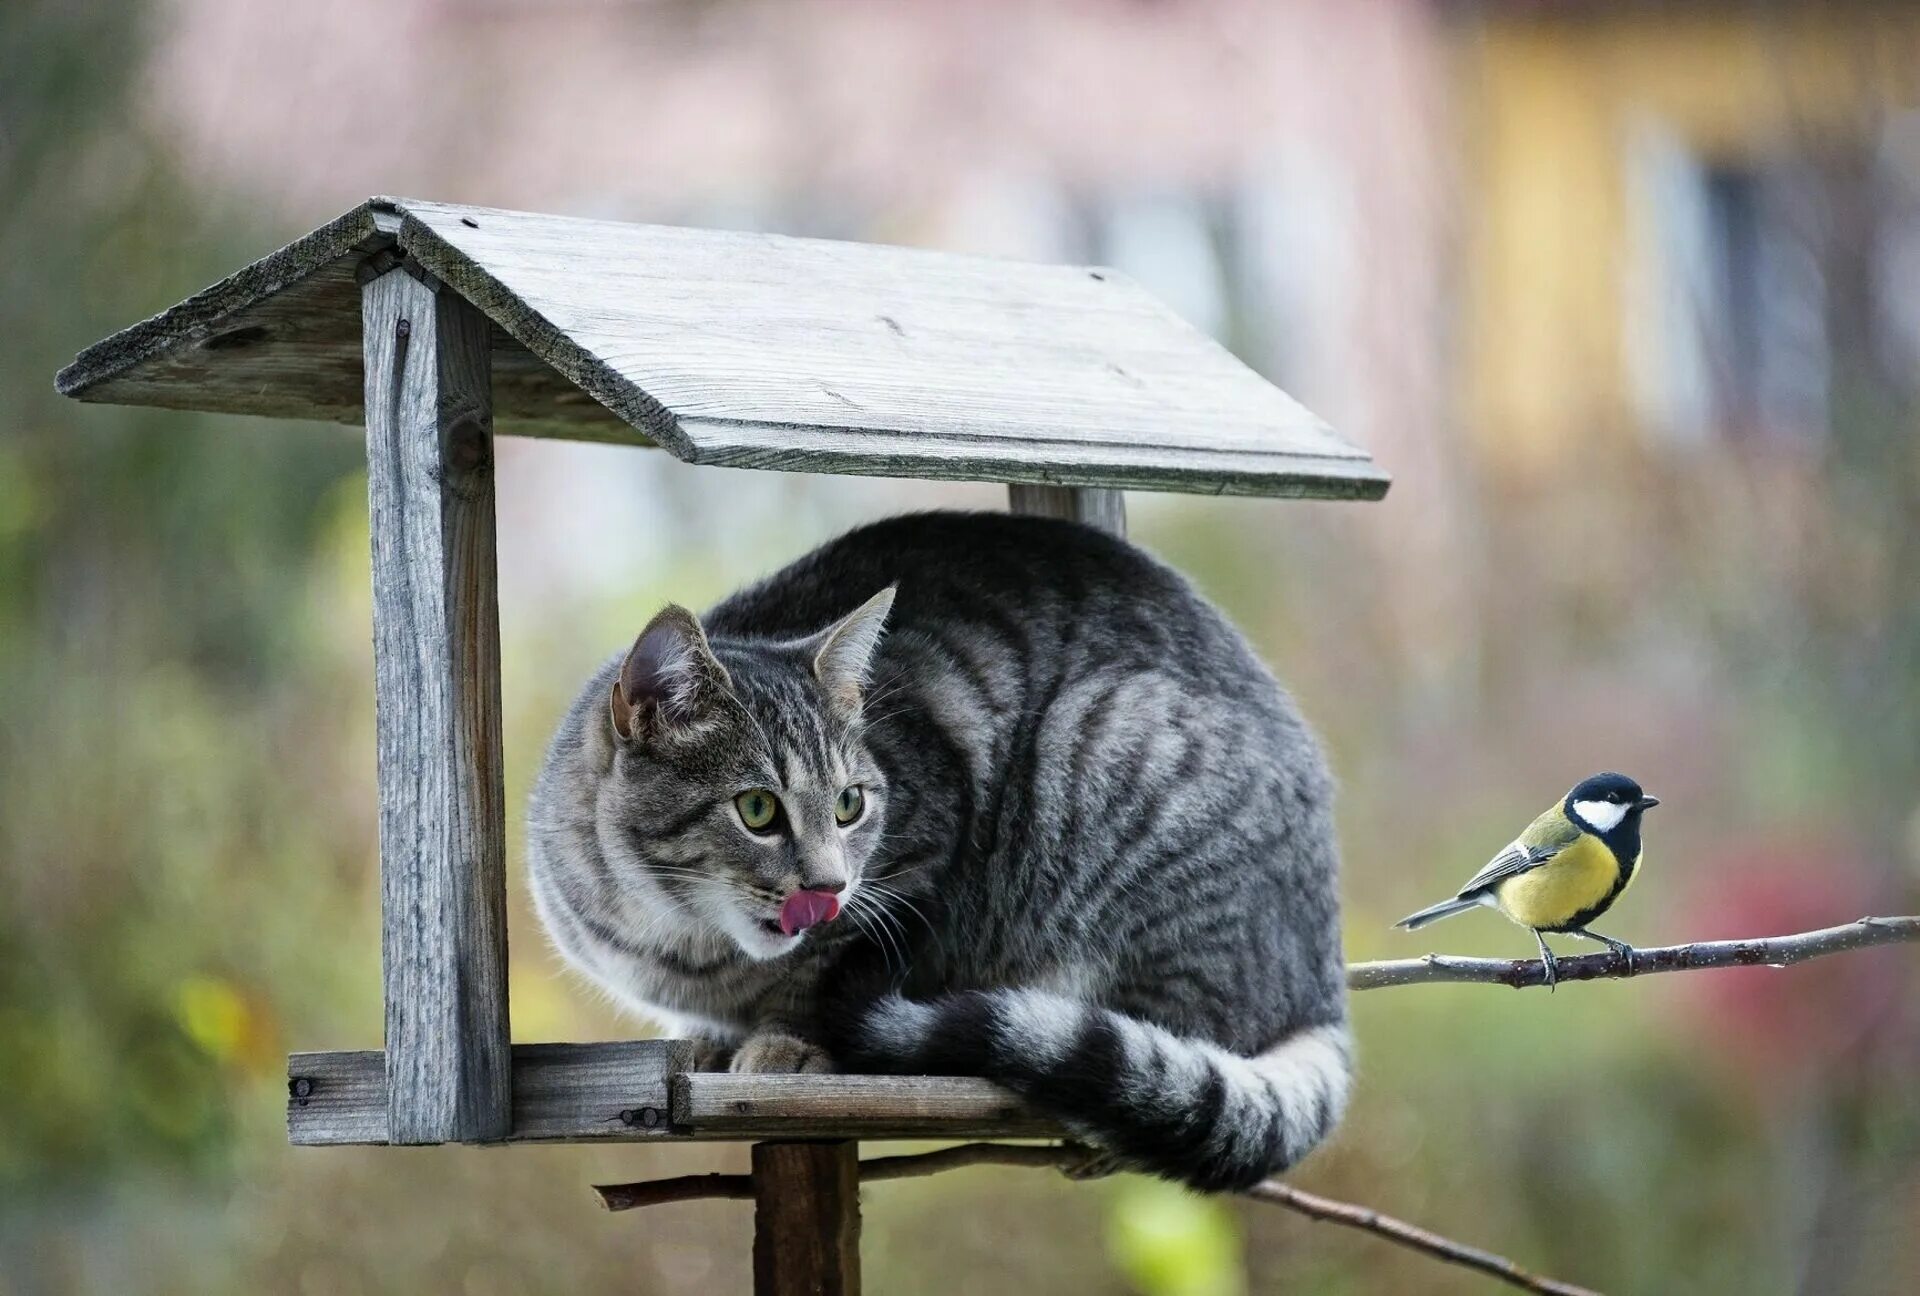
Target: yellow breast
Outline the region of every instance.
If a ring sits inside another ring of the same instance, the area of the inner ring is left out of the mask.
[[[1569,923],[1574,917],[1602,903],[1614,889],[1620,871],[1613,853],[1596,837],[1584,836],[1543,865],[1500,884],[1494,894],[1503,913],[1516,922],[1532,928],[1555,928]]]

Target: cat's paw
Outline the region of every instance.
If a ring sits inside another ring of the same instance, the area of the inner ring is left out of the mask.
[[[727,1070],[733,1051],[732,1045],[724,1041],[708,1037],[694,1036],[688,1040],[692,1047],[692,1057],[688,1070],[696,1072],[722,1072]]]
[[[1059,1167],[1061,1173],[1068,1178],[1077,1181],[1086,1181],[1124,1172],[1130,1168],[1127,1163],[1117,1156],[1097,1148],[1082,1144],[1068,1143],[1062,1149],[1074,1153],[1070,1159],[1064,1160]]]
[[[831,1073],[835,1069],[829,1055],[821,1048],[796,1036],[778,1031],[767,1031],[751,1035],[733,1055],[729,1069],[735,1073],[784,1074],[814,1073],[819,1074]]]

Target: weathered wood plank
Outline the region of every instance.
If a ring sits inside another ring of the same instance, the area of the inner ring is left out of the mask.
[[[61,389],[84,399],[354,419],[358,342],[347,278],[364,247],[387,237],[495,320],[496,412],[502,431],[657,442],[692,463],[785,470],[1242,494],[1375,498],[1388,481],[1363,453],[1122,276],[1096,268],[1034,265],[913,250],[738,233],[629,225],[394,199],[374,202],[175,309],[91,348],[60,374]]]
[[[506,963],[504,841],[489,334],[488,320],[460,297],[393,269],[364,285],[367,435],[372,535],[389,1142],[410,1143],[502,1140],[512,1129]]]
[[[694,1045],[684,1040],[647,1040],[604,1045],[554,1044],[514,1046],[512,1138],[516,1141],[604,1141],[664,1135],[670,1125],[670,1077],[694,1065]]]
[[[1085,523],[1123,537],[1127,533],[1124,495],[1121,491],[1024,485],[1015,483],[1009,486],[1009,508],[1014,513],[1060,518]]]
[[[387,1090],[384,1054],[378,1050],[295,1053],[288,1058],[288,1140],[295,1145],[386,1144],[388,1140]]]
[[[1362,459],[1366,455],[1123,276],[1098,268],[1032,264],[900,248],[584,220],[403,200],[401,244],[558,369],[643,429],[661,418],[809,427],[846,434],[907,432],[938,437],[1012,437],[1035,443],[1122,444]],[[659,426],[662,443],[675,449],[670,428]],[[701,437],[685,428],[697,455]]]
[[[754,1296],[858,1296],[861,1289],[859,1245],[860,1223],[857,1144],[852,1142],[764,1142],[752,1149],[752,1177],[755,1193]]]
[[[1007,1092],[978,1079],[939,1077],[807,1076],[746,1076],[690,1072],[695,1052],[689,1041],[648,1040],[612,1043],[515,1045],[512,1049],[512,1122],[508,1140],[555,1142],[739,1140],[758,1138],[1060,1138],[1066,1133],[1058,1124],[1032,1112]],[[388,1098],[383,1054],[378,1051],[298,1053],[289,1058],[288,1138],[296,1145],[379,1144],[388,1142]]]
[[[360,295],[355,273],[368,254],[391,245],[401,223],[397,212],[376,202],[359,208],[161,314],[89,348],[55,380],[60,391],[87,402],[361,423],[364,419]],[[496,326],[491,335],[495,421],[499,432],[652,444]]]
[[[1048,442],[986,433],[959,435],[820,428],[766,423],[751,424],[682,416],[677,426],[701,442],[693,461],[719,466],[782,471],[829,471],[845,475],[912,477],[1078,487],[1281,497],[1376,498],[1384,493],[1389,479],[1369,460],[1128,444],[1117,440],[1094,444]]]
[[[1016,1096],[984,1080],[953,1077],[829,1075],[747,1075],[688,1073],[674,1077],[671,1083],[673,1123],[707,1138],[782,1138],[805,1137],[914,1138],[1064,1137],[1061,1125],[1028,1109]]]
[[[734,468],[965,481],[979,481],[1244,496],[1375,500],[1385,494],[1390,479],[1369,461],[1282,456],[1148,446],[1055,444],[1040,446],[1014,438],[950,439],[925,435],[868,433],[849,438],[817,429],[792,426],[730,424],[683,418],[678,426],[701,436],[705,444],[696,462]]]
[[[392,243],[392,235],[376,222],[376,204],[364,204],[168,309],[88,347],[55,377],[60,392],[85,400],[217,410],[225,393],[210,371],[244,368],[254,355],[261,319],[240,317],[260,304],[294,293],[289,309],[275,318],[302,331],[295,342],[322,343],[351,359],[354,377],[358,376],[360,300],[353,275],[364,255]],[[356,407],[361,403],[355,381],[344,404]],[[299,393],[289,390],[284,397],[299,403]],[[207,373],[191,367],[203,359]],[[270,403],[283,393],[263,393]],[[311,283],[321,273],[332,277]]]
[[[649,1040],[598,1044],[523,1044],[512,1047],[512,1123],[509,1137],[516,1142],[648,1141],[670,1137],[668,1077],[693,1064],[693,1048],[688,1041]],[[387,1089],[383,1053],[376,1051],[297,1053],[289,1058],[288,1140],[298,1146],[388,1143]]]

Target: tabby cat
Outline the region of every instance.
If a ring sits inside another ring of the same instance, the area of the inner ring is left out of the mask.
[[[563,956],[616,999],[701,1042],[703,1065],[744,1071],[924,1073],[987,1076],[1053,1114],[1113,1162],[1206,1189],[1241,1188],[1296,1162],[1331,1131],[1351,1084],[1329,774],[1312,733],[1240,634],[1181,577],[1124,540],[1073,522],[1004,514],[929,513],[889,520],[845,534],[700,616],[670,605],[590,679],[553,740],[529,808],[531,883],[542,918]]]

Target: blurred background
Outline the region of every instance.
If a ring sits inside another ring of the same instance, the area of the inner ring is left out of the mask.
[[[1532,953],[1526,934],[1481,915],[1412,938],[1387,923],[1452,888],[1575,777],[1617,766],[1662,795],[1645,876],[1606,925],[1637,944],[1803,930],[1920,902],[1920,11],[1887,5],[901,0],[12,0],[0,5],[0,1039],[0,1293],[742,1292],[750,1212],[731,1202],[604,1216],[587,1183],[745,1165],[744,1148],[290,1151],[282,1128],[286,1050],[378,1046],[381,1027],[365,482],[358,430],[67,403],[51,376],[75,352],[379,192],[636,220],[760,229],[1119,265],[1376,455],[1397,480],[1380,505],[1130,497],[1134,537],[1187,570],[1247,628],[1326,734],[1342,781],[1349,954]],[[1609,1292],[1908,1293],[1920,1285],[1920,960],[1898,948],[1816,963],[1513,994],[1487,987],[1413,987],[1356,1000],[1362,1083],[1342,1134],[1297,1174],[1301,1186],[1365,1202]],[[498,453],[508,794],[517,808],[551,725],[587,670],[668,597],[699,605],[855,522],[914,506],[998,506],[996,487],[728,473],[629,449],[503,439]],[[867,1194],[868,1289],[888,1293],[1473,1292],[1485,1284],[1402,1251],[1265,1207],[1198,1201],[1125,1179],[1082,1187],[1039,1172],[976,1170]],[[512,825],[512,996],[517,1039],[618,1038],[634,1032],[560,974],[527,906]]]

